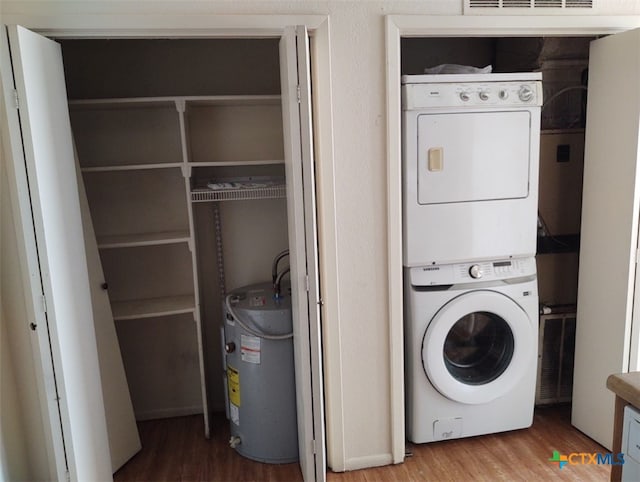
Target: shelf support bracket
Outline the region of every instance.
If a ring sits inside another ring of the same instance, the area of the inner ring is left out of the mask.
[[[176,109],[179,113],[184,113],[186,110],[186,101],[183,99],[178,99],[175,101]]]

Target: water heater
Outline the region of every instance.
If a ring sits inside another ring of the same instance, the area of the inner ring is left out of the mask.
[[[224,328],[227,412],[230,420],[231,434],[230,444],[238,453],[252,460],[269,463],[290,463],[298,460],[297,420],[290,287],[284,286],[274,294],[274,284],[267,282],[236,289],[227,295],[224,310]]]

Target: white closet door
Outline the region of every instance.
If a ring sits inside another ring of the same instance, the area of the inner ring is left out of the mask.
[[[606,387],[606,379],[610,374],[628,371],[633,360],[633,369],[637,369],[637,342],[632,344],[632,336],[638,338],[637,328],[632,330],[636,251],[638,242],[639,190],[638,158],[640,123],[640,29],[599,39],[591,43],[585,152],[575,360],[572,411],[572,424],[607,448],[612,446],[614,396]]]
[[[141,444],[126,376],[107,290],[103,288],[105,280],[83,180],[76,157],[76,168],[81,212],[93,313],[102,389],[109,442],[112,474],[114,473],[141,449]]]
[[[60,45],[20,27],[12,26],[8,29],[13,71],[19,104],[21,140],[12,139],[12,143],[21,142],[23,146],[34,225],[42,288],[46,299],[46,326],[38,325],[36,330],[48,330],[55,373],[66,459],[71,480],[111,480],[111,467],[97,352],[83,234],[61,53]],[[12,129],[11,137],[20,135]]]
[[[311,112],[309,43],[306,26],[287,27],[280,42],[280,54],[286,173],[288,218],[294,329],[294,352],[296,372],[298,434],[301,470],[306,481],[324,481],[326,461],[324,438],[324,417],[321,348],[320,311],[316,217],[315,183]]]

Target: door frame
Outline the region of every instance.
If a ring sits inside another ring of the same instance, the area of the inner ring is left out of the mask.
[[[401,116],[401,37],[468,37],[593,36],[613,34],[640,26],[640,16],[582,16],[566,15],[544,16],[531,15],[511,16],[492,16],[488,15],[466,16],[388,15],[385,20],[387,124],[387,221],[389,324],[390,372],[392,451],[394,462],[401,462],[404,458],[405,441],[404,418],[404,377],[403,322],[402,233]]]
[[[317,179],[316,186],[318,204],[316,216],[316,222],[328,236],[319,236],[319,251],[323,254],[318,263],[325,304],[322,308],[322,316],[335,318],[337,326],[338,307],[326,300],[336,299],[337,275],[337,237],[330,234],[336,232],[336,213],[332,195],[335,190],[332,128],[329,19],[327,15],[217,15],[213,14],[141,15],[105,15],[87,14],[73,15],[71,1],[67,8],[56,7],[55,11],[12,14],[4,14],[3,23],[21,25],[43,36],[53,38],[84,38],[88,39],[111,38],[218,38],[241,37],[251,38],[282,37],[287,26],[296,25],[306,25],[312,41],[311,47],[313,67],[312,78],[314,89],[313,108]],[[338,415],[342,413],[343,400],[341,391],[331,390],[332,403]],[[332,359],[334,363],[340,364],[340,353],[335,349],[326,359]],[[334,429],[343,430],[342,420],[339,416],[332,420]],[[323,346],[340,346],[336,343],[325,340]],[[332,334],[333,339],[339,340],[339,330]],[[341,387],[341,380],[334,380],[334,384]],[[315,443],[326,445],[326,439]],[[335,379],[342,377],[337,370]],[[329,420],[325,419],[322,423],[328,426]],[[344,438],[337,434],[336,441]],[[25,280],[30,275],[24,271]],[[15,213],[23,221],[21,214]]]

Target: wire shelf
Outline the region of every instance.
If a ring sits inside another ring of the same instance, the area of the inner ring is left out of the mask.
[[[283,180],[262,182],[255,178],[247,180],[234,180],[230,182],[211,182],[208,187],[197,187],[192,189],[191,194],[191,202],[218,202],[223,201],[246,200],[274,199],[286,197],[286,187]]]

